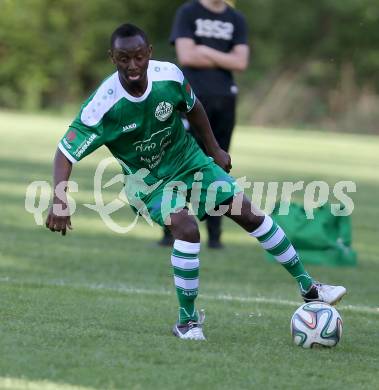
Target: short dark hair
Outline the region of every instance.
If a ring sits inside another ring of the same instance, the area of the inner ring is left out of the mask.
[[[146,45],[150,45],[149,44],[148,38],[145,32],[141,29],[134,25],[129,23],[125,23],[116,28],[112,34],[110,39],[110,43],[112,50],[114,47],[114,45],[117,38],[121,38],[137,36],[141,36],[146,44]]]

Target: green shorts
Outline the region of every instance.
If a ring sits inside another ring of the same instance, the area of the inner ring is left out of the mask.
[[[207,165],[200,168],[190,169],[179,173],[168,181],[164,183],[150,194],[142,199],[152,220],[162,226],[169,223],[169,217],[171,213],[175,213],[191,205],[189,213],[196,216],[202,221],[208,214],[213,215],[212,210],[217,210],[221,205],[230,203],[233,198],[240,190],[234,178],[227,174],[222,168],[212,161]]]

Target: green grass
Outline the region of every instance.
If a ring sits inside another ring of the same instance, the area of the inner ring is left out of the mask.
[[[84,207],[83,203],[93,203],[92,180],[97,162],[109,152],[100,150],[75,167],[71,178],[79,183],[79,193],[73,195],[79,206],[73,218],[74,231],[64,238],[35,225],[33,217],[24,208],[26,186],[34,180],[51,180],[52,160],[57,142],[70,120],[65,118],[4,113],[0,114],[0,216],[0,389],[167,389],[190,388],[221,389],[330,389],[378,389],[379,343],[378,322],[379,318],[377,276],[379,272],[378,225],[379,214],[377,203],[379,193],[377,152],[379,148],[379,137],[314,132],[281,131],[255,128],[238,128],[233,141],[233,174],[257,181],[299,181],[324,180],[331,184],[341,180],[354,180],[358,191],[352,196],[355,204],[353,219],[354,246],[360,256],[356,268],[307,267],[318,280],[345,284],[350,292],[339,309],[344,321],[344,335],[339,346],[331,350],[303,350],[293,345],[289,333],[289,319],[300,301],[295,284],[282,268],[265,260],[263,251],[236,226],[229,221],[225,223],[225,251],[211,252],[204,246],[201,256],[201,291],[197,306],[206,308],[207,318],[205,329],[208,341],[204,343],[182,342],[171,336],[170,329],[176,317],[176,298],[173,290],[168,249],[159,248],[155,244],[160,235],[159,227],[152,228],[142,221],[132,232],[122,235],[111,232],[94,212]],[[134,215],[125,208],[117,212],[117,221],[125,225]],[[116,196],[120,188],[114,185],[107,190],[107,200]],[[119,172],[115,164],[108,175]]]

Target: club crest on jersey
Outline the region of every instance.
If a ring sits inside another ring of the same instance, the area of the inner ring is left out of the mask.
[[[173,111],[173,105],[167,102],[163,102],[165,101],[159,103],[155,111],[155,117],[160,121],[166,121],[171,115]]]

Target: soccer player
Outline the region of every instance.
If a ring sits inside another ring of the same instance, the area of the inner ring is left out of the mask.
[[[197,200],[198,210],[197,215],[201,220],[210,211],[206,196],[214,196],[213,205],[226,207],[228,216],[253,237],[257,238],[265,250],[269,251],[294,278],[305,301],[322,301],[333,305],[347,292],[344,287],[316,283],[305,270],[295,250],[283,231],[270,217],[255,210],[228,173],[232,166],[229,154],[220,148],[214,137],[205,112],[179,68],[170,63],[151,60],[152,48],[145,33],[137,27],[130,24],[123,24],[114,31],[111,37],[110,55],[117,71],[104,80],[98,88],[86,101],[59,144],[54,161],[54,199],[46,220],[46,227],[55,232],[61,232],[64,236],[71,225],[66,194],[59,194],[60,184],[68,181],[73,165],[104,144],[119,161],[128,177],[138,177],[127,183],[127,193],[138,199],[133,210],[141,213],[148,212],[150,217],[161,226],[168,225],[175,239],[171,258],[177,295],[179,303],[179,318],[173,329],[173,334],[182,339],[205,340],[202,325],[204,318],[195,308],[195,301],[198,294],[200,238],[197,222],[185,204],[176,204],[174,210],[166,217],[162,211],[166,205],[164,189],[173,182],[182,183],[190,189],[202,178],[203,188],[214,188],[213,192],[201,190]],[[179,113],[184,111],[192,127],[196,129],[207,150],[207,155],[202,151],[193,138],[185,131]],[[221,189],[211,185],[220,182],[228,185]],[[240,212],[234,213],[232,207],[240,202]],[[58,212],[59,207],[67,213]],[[188,201],[190,194],[189,190],[186,196]]]

